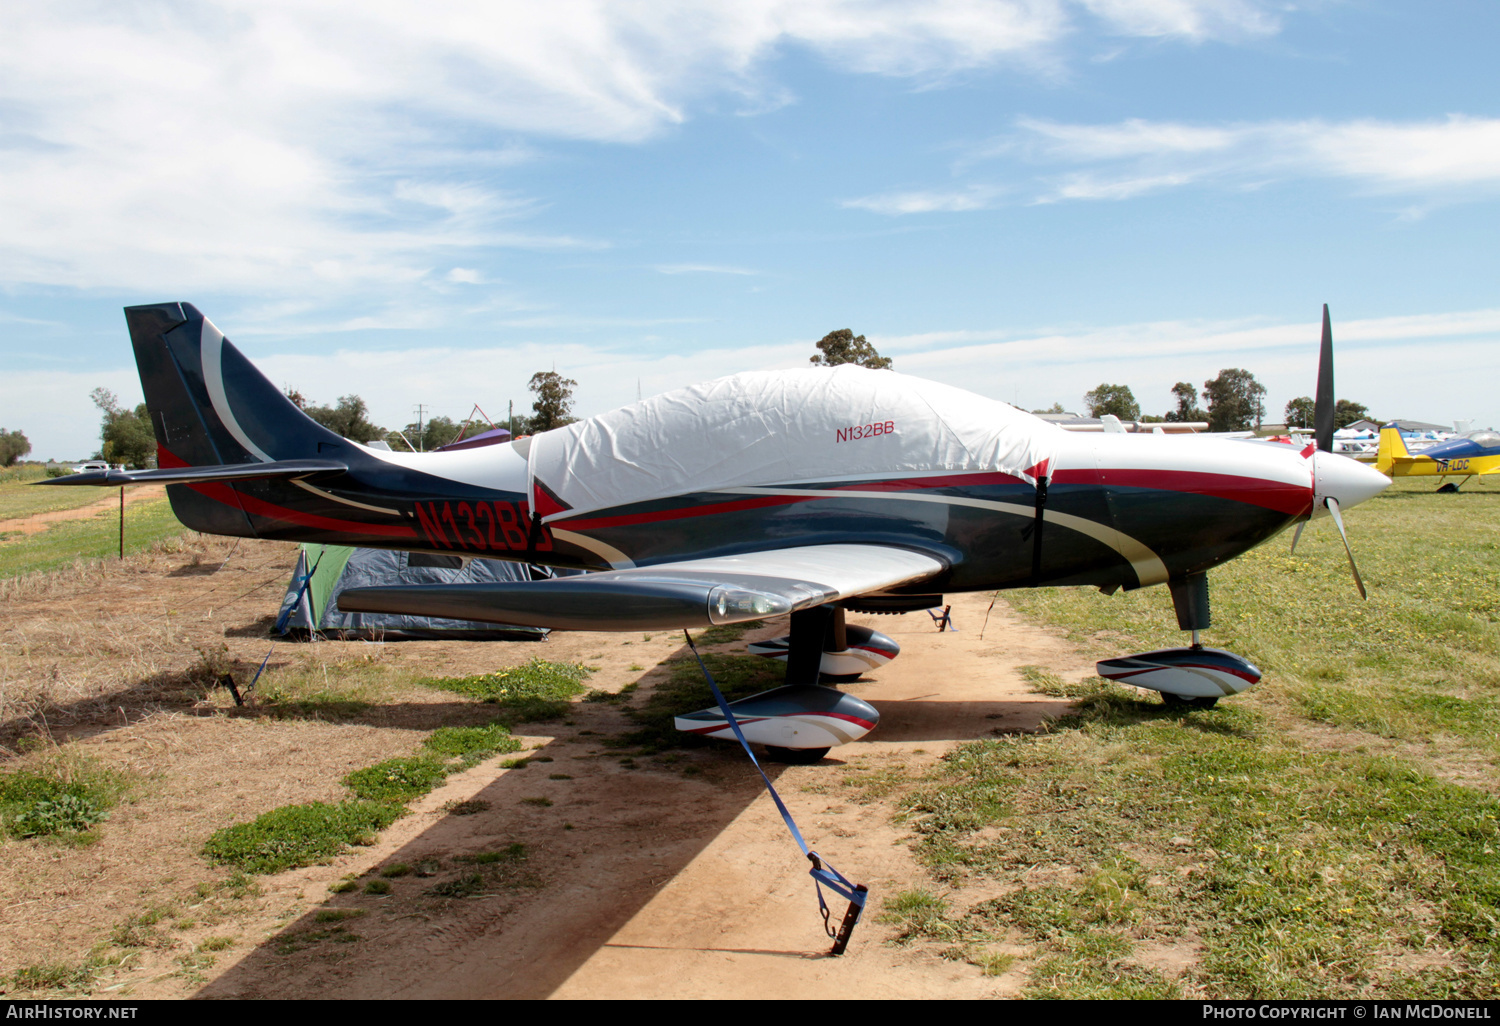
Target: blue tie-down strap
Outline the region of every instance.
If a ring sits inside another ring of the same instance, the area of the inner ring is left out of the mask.
[[[290,618],[295,612],[306,595],[311,582],[326,551],[320,552],[317,559],[300,583],[296,597],[292,603],[281,613],[273,628],[277,634],[283,635],[287,634],[287,624]],[[315,633],[317,628],[317,617],[310,612],[311,631]],[[305,565],[305,550],[302,561]]]
[[[868,893],[866,888],[847,879],[807,845],[794,819],[756,758],[743,734],[734,714],[695,646],[689,633],[684,629],[686,641],[708,682],[713,695],[729,726],[759,774],[793,838],[802,852],[813,863],[810,872],[814,882],[826,934],[834,940],[831,955],[841,955],[845,950],[853,929],[860,921]],[[850,902],[839,929],[834,929],[830,922],[831,913],[824,899],[822,889],[824,885]]]

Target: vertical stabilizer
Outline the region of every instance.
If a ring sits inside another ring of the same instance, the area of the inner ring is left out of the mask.
[[[187,302],[125,308],[125,312],[148,409],[164,465],[207,466],[315,457],[320,447],[343,441],[305,415],[242,355],[205,316]]]
[[[1410,457],[1398,427],[1393,423],[1383,426],[1380,433],[1376,469],[1389,476],[1396,460]]]
[[[168,303],[126,308],[125,313],[157,446],[159,467],[231,465],[310,457],[348,443],[306,416],[270,382],[191,304]],[[220,484],[217,498],[183,484],[167,487],[174,513],[185,526],[207,533],[246,536],[257,534],[234,489]]]

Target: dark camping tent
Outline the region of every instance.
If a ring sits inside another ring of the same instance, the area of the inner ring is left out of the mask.
[[[553,575],[557,571],[515,562],[480,559],[464,560],[455,556],[327,545],[304,544],[286,592],[276,624],[277,633],[295,631],[343,637],[461,638],[475,640],[535,638],[547,635],[546,629],[398,614],[341,612],[337,607],[337,595],[346,588],[396,584],[477,583],[530,580]]]

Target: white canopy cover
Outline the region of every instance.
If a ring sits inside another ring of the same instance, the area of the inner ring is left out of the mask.
[[[1032,469],[1055,454],[1062,431],[1012,406],[953,387],[889,371],[846,366],[742,373],[667,393],[534,437],[529,453],[531,474],[573,509],[545,520],[682,494],[743,487],[911,476],[915,473],[1002,472],[1030,481]]]

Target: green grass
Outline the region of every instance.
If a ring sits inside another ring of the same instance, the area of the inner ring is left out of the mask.
[[[501,849],[457,856],[454,861],[479,865],[489,865],[499,863],[517,863],[526,859],[527,853],[525,843],[514,842]]]
[[[1219,998],[1311,998],[1391,993],[1402,965],[1422,966],[1433,948],[1445,953],[1461,996],[1489,997],[1500,982],[1491,964],[1499,949],[1500,803],[1480,792],[1428,776],[1398,759],[1352,752],[1309,751],[1246,710],[1228,724],[1210,723],[1219,713],[1194,713],[1184,721],[1165,716],[1154,702],[1110,696],[1091,701],[1045,736],[969,743],[954,751],[927,780],[917,782],[904,803],[919,855],[942,881],[1066,874],[1072,883],[1027,887],[951,916],[907,908],[906,935],[942,936],[924,922],[961,921],[965,940],[997,940],[1016,929],[1040,947],[1029,977],[1033,997],[1174,997],[1184,983]],[[1130,958],[1135,935],[1175,936],[1189,932],[1202,936],[1208,952],[1183,980],[1170,980]]]
[[[1444,736],[1458,737],[1489,754],[1500,755],[1500,488],[1436,496],[1428,483],[1407,479],[1344,515],[1356,556],[1370,594],[1368,603],[1356,595],[1338,533],[1326,519],[1306,528],[1296,556],[1288,555],[1289,533],[1210,573],[1213,624],[1203,642],[1245,655],[1267,675],[1260,689],[1294,703],[1303,717],[1397,739],[1424,742]],[[1101,654],[1183,644],[1165,587],[1104,596],[1092,589],[1043,589],[1005,593],[1016,609],[1061,628]]]
[[[1073,998],[1492,998],[1500,994],[1500,625],[1500,490],[1436,496],[1427,484],[1401,483],[1345,516],[1371,599],[1358,600],[1336,532],[1321,522],[1307,529],[1294,559],[1281,538],[1211,573],[1214,624],[1204,641],[1242,654],[1266,671],[1262,684],[1209,710],[1169,711],[1155,695],[1092,678],[1066,679],[1044,665],[1020,668],[1035,691],[1076,701],[1075,710],[1038,733],[963,744],[919,776],[894,757],[860,759],[823,788],[849,799],[891,798],[934,882],[952,889],[946,899],[918,890],[887,900],[884,916],[904,942],[948,945],[944,955],[982,964],[1002,944],[1028,947],[1017,959],[1027,996]],[[1183,643],[1165,588],[1106,596],[1083,588],[1021,591],[1006,596],[1024,614],[1060,629],[1098,658]],[[964,886],[979,883],[1001,898],[963,902]],[[1166,962],[1152,950],[1164,945],[1180,949]]]
[[[12,987],[22,991],[87,990],[101,968],[94,960],[90,959],[76,966],[59,963],[41,963],[21,968],[7,977],[0,977],[8,980]]]
[[[0,836],[21,839],[48,837],[65,844],[86,844],[97,838],[93,828],[108,818],[109,811],[129,788],[125,778],[67,750],[57,750],[38,761],[34,768],[16,770],[0,776]]]
[[[739,641],[745,633],[764,627],[764,620],[752,620],[733,624],[717,625],[706,629],[693,636],[695,643],[699,645],[718,645],[731,643]]]
[[[445,898],[462,898],[503,889],[534,888],[544,885],[542,879],[529,868],[527,847],[522,843],[515,842],[498,849],[455,856],[453,861],[467,868],[457,876],[437,883],[426,892],[429,896]]]
[[[673,748],[697,747],[712,743],[708,739],[677,731],[672,723],[675,716],[714,705],[715,701],[697,661],[689,655],[669,662],[670,672],[666,680],[658,683],[640,708],[628,709],[628,715],[639,725],[637,729],[607,743],[619,746],[639,747],[642,754],[651,754]],[[784,673],[784,664],[757,656],[704,653],[703,658],[721,691],[730,702],[780,686]]]
[[[460,759],[465,766],[472,765],[495,754],[522,751],[523,744],[513,737],[507,727],[502,724],[492,724],[487,726],[469,727],[444,727],[437,730],[424,741],[424,747],[434,755]]]
[[[0,532],[6,520],[24,518],[35,514],[77,508],[111,496],[118,496],[118,487],[73,486],[69,487],[34,486],[34,482],[47,480],[45,469],[39,466],[7,468],[0,472]]]
[[[203,853],[211,862],[234,866],[248,873],[268,874],[324,862],[347,850],[348,846],[373,843],[377,833],[395,820],[401,811],[399,807],[381,802],[357,800],[331,804],[317,802],[274,809],[245,824],[239,824],[216,831],[204,846]]]
[[[445,763],[430,757],[390,759],[351,773],[343,779],[343,783],[360,799],[397,805],[402,805],[429,792],[444,780],[450,768]]]
[[[905,941],[918,937],[939,940],[954,940],[961,936],[961,927],[949,918],[949,902],[947,898],[923,889],[917,889],[898,893],[885,899],[877,921],[898,927],[897,941]]]
[[[592,671],[581,664],[562,664],[534,658],[523,665],[483,674],[457,678],[426,678],[418,681],[421,685],[464,695],[497,705],[502,719],[510,723],[541,721],[560,718],[566,714],[572,698],[587,691],[584,682]]]
[[[119,535],[119,510],[110,510],[89,518],[60,522],[37,534],[0,537],[0,579],[70,565],[76,560],[102,559],[118,555]],[[127,505],[125,515],[125,550],[127,554],[142,551],[183,534],[185,529],[172,513],[168,501],[163,499]],[[0,535],[4,534],[3,522],[0,522]]]
[[[373,843],[377,833],[405,812],[405,804],[430,792],[450,774],[498,753],[518,751],[522,746],[503,725],[440,728],[423,740],[424,755],[386,760],[348,774],[343,780],[355,799],[335,804],[315,803],[283,807],[267,812],[253,821],[218,830],[203,848],[203,855],[214,863],[233,865],[248,873],[269,873],[326,862],[353,845]],[[451,811],[460,816],[489,807],[485,802],[472,802],[455,805]],[[365,886],[365,893],[389,893],[389,885],[379,880]],[[383,876],[403,876],[411,867],[389,867]],[[336,893],[354,889],[354,883],[347,881],[348,886],[336,885]]]

